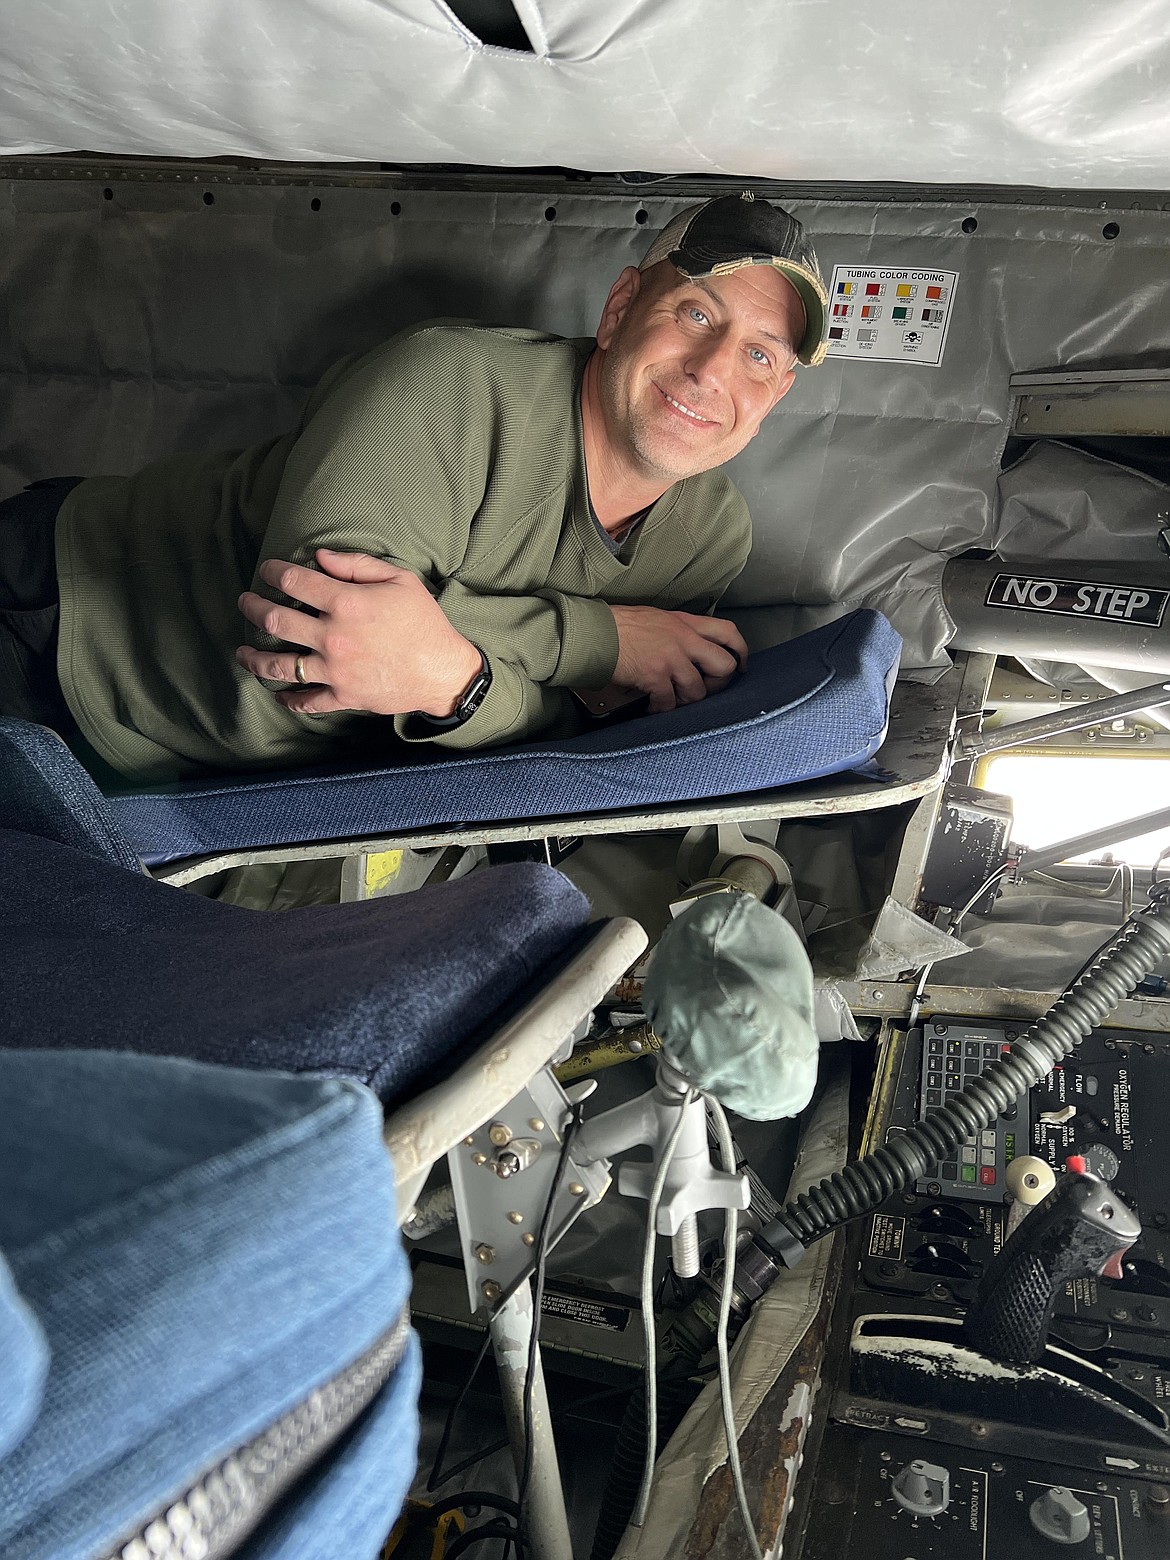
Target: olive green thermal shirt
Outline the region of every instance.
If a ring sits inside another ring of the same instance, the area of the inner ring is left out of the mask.
[[[715,471],[679,482],[662,495],[615,557],[599,535],[589,504],[579,398],[582,371],[594,343],[456,322],[436,322],[406,331],[366,355],[337,364],[316,387],[296,431],[246,450],[165,458],[131,477],[91,477],[68,494],[58,519],[56,541],[61,600],[59,674],[66,700],[83,734],[103,758],[124,774],[152,782],[219,769],[252,769],[336,760],[377,762],[414,740],[462,750],[579,729],[580,714],[567,689],[603,687],[613,677],[619,645],[609,602],[708,612],[744,565],[751,538],[746,505],[727,477]],[[239,642],[273,643],[249,628],[236,605],[246,587],[278,599],[255,575],[259,562],[271,556],[311,566],[321,546],[373,554],[413,571],[427,583],[449,619],[491,663],[492,685],[477,713],[465,725],[446,732],[411,716],[383,718],[350,712],[318,717],[291,714],[233,658]]]

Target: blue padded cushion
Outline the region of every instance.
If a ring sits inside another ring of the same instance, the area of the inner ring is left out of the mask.
[[[0,1142],[0,1241],[20,1290],[44,1330],[52,1354],[41,1414],[0,1467],[0,1553],[8,1560],[91,1560],[182,1492],[194,1478],[340,1372],[394,1324],[409,1296],[409,1269],[396,1231],[393,1177],[381,1138],[382,1112],[373,1094],[352,1081],[302,1078],[110,1053],[0,1051],[0,1093],[6,1112]],[[417,1357],[410,1350],[401,1365],[407,1376],[383,1444],[382,1535],[403,1500],[415,1467]],[[357,1552],[373,1560],[377,1542]]]
[[[139,867],[138,859],[116,822],[104,797],[60,737],[48,729],[23,720],[0,716],[0,828],[20,830],[60,841],[136,871]]]
[[[386,1103],[447,1073],[522,995],[579,947],[589,913],[588,901],[561,873],[535,863],[499,866],[405,896],[271,913],[220,904],[124,870],[57,842],[0,829],[0,940],[5,962],[0,987],[0,1046],[98,1048],[187,1057],[207,1062],[351,1075],[370,1085]]]
[[[7,1265],[0,1256],[0,1461],[22,1437],[39,1410],[48,1363],[48,1347],[38,1323],[17,1292]]]
[[[571,740],[548,741],[465,754],[410,754],[386,769],[292,771],[158,787],[110,797],[111,809],[139,854],[150,863],[213,852],[294,842],[343,839],[478,822],[544,818],[738,794],[820,777],[857,766],[873,756],[885,736],[890,691],[901,647],[900,637],[880,614],[864,608],[797,639],[751,656],[746,672],[720,694],[676,710],[597,728]]]

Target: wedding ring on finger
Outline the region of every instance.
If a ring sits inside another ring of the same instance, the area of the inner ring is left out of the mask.
[[[305,659],[304,655],[298,655],[295,660],[295,678],[298,684],[304,686],[308,686],[309,680],[305,671]]]

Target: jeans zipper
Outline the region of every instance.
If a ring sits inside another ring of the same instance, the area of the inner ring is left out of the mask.
[[[252,1439],[202,1474],[182,1495],[111,1550],[104,1552],[100,1560],[222,1560],[234,1551],[281,1496],[354,1421],[374,1399],[400,1361],[410,1333],[409,1311],[404,1311],[396,1323],[359,1358]]]

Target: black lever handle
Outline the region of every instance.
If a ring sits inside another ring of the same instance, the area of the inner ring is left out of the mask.
[[[1117,1197],[1109,1185],[1092,1175],[1070,1172],[1061,1177],[1053,1191],[1026,1217],[985,1270],[964,1323],[964,1338],[972,1347],[992,1358],[1018,1364],[1036,1363],[1043,1354],[1057,1296],[1068,1281],[1095,1276],[1121,1277],[1121,1258],[1142,1233],[1135,1213]]]

